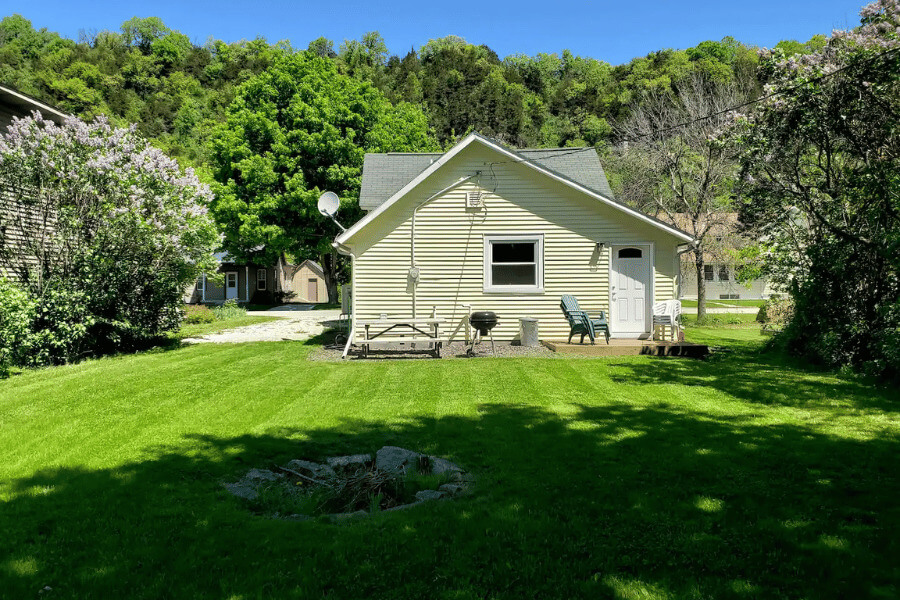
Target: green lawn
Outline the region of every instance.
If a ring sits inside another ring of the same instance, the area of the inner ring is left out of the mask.
[[[191,346],[26,373],[0,383],[0,595],[9,598],[57,597],[62,598],[630,598],[896,598],[900,593],[900,408],[896,391],[800,367],[758,352],[761,337],[754,327],[690,328],[688,339],[730,348],[704,361],[642,357],[603,359],[490,359],[324,363],[305,360],[313,346],[299,342]],[[220,487],[253,467],[342,453],[371,452],[388,443],[450,458],[478,476],[471,496],[340,524],[272,520],[255,516]]]
[[[183,325],[173,336],[178,339],[182,339],[201,336],[239,327],[263,323],[279,319],[279,317],[272,317],[249,315],[244,315],[237,317],[214,321],[210,323],[190,324]]]

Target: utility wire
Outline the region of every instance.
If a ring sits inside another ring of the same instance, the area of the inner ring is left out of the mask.
[[[742,108],[763,102],[774,97],[794,91],[813,83],[819,82],[836,75],[846,70],[859,66],[859,64],[849,64],[833,71],[813,78],[804,83],[781,89],[766,95],[757,98],[719,111],[678,124],[655,130],[635,137],[639,139],[685,127],[692,124],[717,117]],[[872,57],[860,64],[864,65],[872,63],[879,59],[900,51],[900,46],[898,46]]]
[[[813,78],[804,83],[781,89],[760,97],[684,122],[638,135],[633,139],[640,139],[689,126],[695,123],[715,118],[724,114],[763,102],[777,96],[795,91],[812,83],[820,82],[852,68],[873,63],[878,60],[900,51],[900,45],[874,56],[860,64],[849,64],[833,71]],[[592,150],[596,151],[600,147],[592,146],[576,148],[569,152],[553,154],[552,158],[564,156],[571,154]],[[492,162],[490,165],[525,162],[533,162],[533,159],[525,157],[521,159]]]

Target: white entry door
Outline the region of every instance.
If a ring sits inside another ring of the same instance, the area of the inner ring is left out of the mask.
[[[638,337],[648,332],[648,300],[650,276],[650,265],[649,246],[613,246],[610,277],[610,299],[611,313],[609,322],[612,335],[620,337]]]
[[[226,272],[225,277],[225,300],[238,299],[238,276],[237,272]]]

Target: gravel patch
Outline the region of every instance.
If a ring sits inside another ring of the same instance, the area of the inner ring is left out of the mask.
[[[371,349],[367,359],[360,358],[360,350],[356,347],[352,347],[346,360],[363,361],[403,360],[408,359],[435,360],[429,349],[430,345],[423,345],[422,350],[407,351],[399,346],[397,350]],[[516,343],[502,342],[495,342],[496,357],[522,357],[555,358],[560,356],[542,345],[531,347],[520,346]],[[341,361],[343,346],[327,345],[313,351],[309,356],[309,360],[316,361]],[[453,342],[442,347],[441,360],[456,360],[469,358],[466,353],[469,346],[462,342]],[[495,357],[491,350],[489,341],[476,346],[474,359]]]
[[[340,310],[307,311],[280,311],[276,310],[262,311],[248,311],[248,315],[259,316],[276,316],[279,320],[231,329],[195,338],[187,338],[182,342],[189,343],[236,343],[270,341],[305,340],[320,334],[331,328],[340,315]]]

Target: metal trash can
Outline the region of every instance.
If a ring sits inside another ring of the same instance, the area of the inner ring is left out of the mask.
[[[519,319],[520,321],[520,344],[523,346],[530,347],[539,346],[538,318],[523,317]]]

